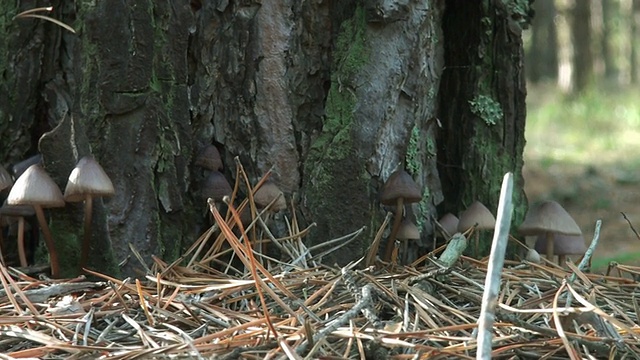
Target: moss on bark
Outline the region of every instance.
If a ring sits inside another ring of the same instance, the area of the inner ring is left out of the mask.
[[[443,126],[439,141],[440,172],[443,178],[443,188],[445,195],[444,212],[458,213],[476,200],[480,200],[494,212],[497,206],[502,177],[507,172],[514,172],[514,211],[512,219],[512,229],[522,221],[527,205],[523,189],[522,171],[523,161],[525,113],[525,85],[522,64],[523,53],[520,24],[511,12],[515,9],[528,14],[521,1],[515,6],[509,2],[485,1],[470,3],[459,0],[447,2],[443,27],[445,38],[455,36],[458,41],[448,41],[445,46],[445,70],[440,91],[440,116]],[[481,242],[480,254],[488,254],[491,244],[490,235],[486,235]],[[508,251],[508,256],[512,256],[515,250],[512,246]]]
[[[354,112],[358,101],[354,88],[354,82],[358,72],[367,62],[368,56],[365,35],[365,16],[362,8],[356,8],[354,16],[343,23],[335,45],[332,79],[327,98],[322,132],[312,144],[303,169],[307,175],[305,186],[306,205],[313,213],[319,229],[311,237],[312,243],[320,243],[346,234],[337,229],[350,229],[354,231],[365,224],[376,225],[370,214],[374,212],[370,201],[369,176],[365,171],[364,160],[354,147],[352,131]],[[343,263],[352,259],[358,254],[362,254],[367,245],[357,241],[348,246],[346,252],[331,257],[328,261]]]

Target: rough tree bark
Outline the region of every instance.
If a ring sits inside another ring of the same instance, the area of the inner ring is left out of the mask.
[[[37,2],[20,2],[19,7],[3,4],[0,25],[8,36],[0,40],[0,101],[1,161],[8,165],[40,150],[43,154],[45,166],[62,188],[77,158],[92,153],[114,180],[117,195],[96,205],[91,266],[112,273],[135,274],[141,267],[134,258],[119,268],[115,265],[130,256],[130,242],[148,262],[152,254],[170,260],[197,238],[205,225],[205,204],[199,193],[205,173],[192,165],[194,156],[207,144],[214,144],[222,151],[226,177],[233,181],[235,156],[239,157],[253,181],[272,168],[274,180],[295,204],[301,219],[318,224],[307,241],[319,243],[366,226],[364,234],[346,250],[323,259],[328,263],[344,263],[363,255],[386,212],[378,203],[378,192],[389,174],[399,167],[405,167],[424,191],[424,200],[407,211],[420,225],[423,240],[413,247],[414,255],[429,247],[437,205],[445,200],[443,208],[456,212],[477,196],[490,205],[495,205],[503,171],[514,171],[520,180],[524,121],[524,88],[519,27],[527,20],[528,2],[483,1],[472,5],[457,1],[368,0],[364,1],[258,1],[63,1],[53,1],[53,16],[76,27],[75,35],[46,22],[30,19],[10,20],[17,12],[38,6]],[[82,216],[80,206],[50,212],[53,233],[73,269],[73,254],[78,252]]]
[[[445,67],[441,81],[439,118],[442,124],[438,139],[438,161],[444,196],[443,211],[455,213],[471,204],[474,200],[479,200],[495,213],[503,173],[513,171],[515,184],[513,224],[519,224],[523,219],[526,208],[522,174],[524,141],[526,84],[524,76],[521,32],[527,25],[531,15],[527,4],[518,2],[507,4],[488,1],[470,3],[464,0],[448,1],[443,21],[445,56]],[[487,253],[491,243],[486,241],[482,245],[481,253]]]

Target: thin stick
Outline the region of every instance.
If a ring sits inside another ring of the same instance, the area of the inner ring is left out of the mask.
[[[594,235],[591,243],[581,261],[578,265],[578,270],[583,271],[589,262],[592,255],[598,243],[602,221],[598,219],[595,225]],[[569,308],[573,299],[572,294],[568,293],[567,299],[565,307]],[[568,278],[568,284],[572,284],[577,278],[577,274],[575,272]]]
[[[385,229],[389,222],[392,215],[392,213],[388,212],[373,241],[369,249],[365,259],[364,268],[368,268],[369,266],[373,265],[377,256],[379,250],[379,246]]]
[[[623,212],[621,212],[622,215],[625,220],[626,220],[630,227],[633,232],[638,239],[640,239],[640,235],[636,230],[629,219],[628,219],[627,215]]]
[[[487,270],[481,310],[478,327],[478,348],[476,359],[491,359],[492,341],[492,330],[495,317],[495,309],[497,305],[506,248],[507,246],[511,221],[512,210],[513,176],[511,172],[504,175],[498,208],[496,226]]]

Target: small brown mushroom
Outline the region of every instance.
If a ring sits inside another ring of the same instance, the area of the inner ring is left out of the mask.
[[[410,240],[420,240],[420,231],[416,224],[412,221],[406,218],[402,222],[398,230],[396,237],[401,242],[402,250],[401,252],[402,256],[402,263],[407,263],[409,258],[408,255],[408,244]]]
[[[518,230],[522,235],[544,235],[547,241],[546,250],[547,259],[553,260],[554,252],[554,247],[553,234],[576,235],[581,235],[582,233],[575,221],[564,209],[561,205],[554,201],[545,201],[531,207],[528,211],[523,222],[520,226]]]
[[[47,247],[49,251],[51,266],[51,275],[54,279],[60,276],[58,258],[53,239],[44,214],[43,208],[52,207],[63,207],[65,204],[63,196],[59,188],[55,183],[40,165],[35,164],[30,166],[16,181],[9,194],[6,202],[10,205],[32,205],[34,209]]]
[[[553,240],[553,246],[555,255],[558,255],[558,265],[564,265],[567,255],[582,255],[588,250],[582,235],[568,235],[557,233],[551,233]],[[541,253],[546,253],[548,244],[546,234],[539,234],[535,244],[535,250]]]
[[[32,165],[39,164],[37,165],[42,165],[42,156],[41,154],[37,154],[32,156],[13,165],[12,169],[14,178],[19,178],[24,172],[24,171]]]
[[[475,226],[477,230],[474,235],[474,245],[475,243],[474,252],[477,257],[479,253],[479,231],[486,230],[494,230],[496,220],[493,214],[479,201],[474,201],[460,216],[457,230],[460,232],[464,232]]]
[[[111,196],[116,192],[110,179],[103,169],[92,156],[85,156],[79,160],[76,166],[72,171],[69,177],[65,190],[64,199],[69,202],[77,202],[84,201],[84,233],[80,261],[80,269],[85,268],[87,261],[90,247],[93,204],[93,197]]]
[[[268,206],[271,202],[275,200],[275,201],[269,210],[275,213],[285,209],[287,206],[285,198],[283,193],[277,185],[272,181],[265,181],[255,193],[253,196],[254,201],[257,207],[264,208]]]
[[[451,236],[457,232],[459,221],[458,217],[450,213],[447,213],[441,217],[438,221],[441,228],[438,232],[442,238],[448,240]]]
[[[216,146],[212,145],[207,145],[201,152],[196,159],[194,164],[203,168],[214,171],[220,171],[223,167],[221,157],[219,151]]]
[[[18,244],[18,252],[20,264],[21,267],[27,267],[28,265],[26,254],[24,239],[25,227],[25,217],[33,216],[35,213],[34,208],[30,205],[10,205],[5,202],[1,208],[0,206],[0,217],[14,217],[18,219],[18,236],[17,240]]]
[[[229,183],[222,173],[218,171],[211,171],[205,180],[201,189],[201,197],[205,199],[212,198],[214,201],[219,202],[226,196],[231,196],[233,191]]]
[[[384,260],[390,261],[394,246],[396,236],[402,221],[404,211],[404,204],[419,202],[422,198],[421,190],[409,174],[403,169],[399,169],[391,174],[384,185],[380,197],[380,202],[384,205],[391,206],[395,205],[396,209],[394,221],[390,235],[387,241]]]
[[[541,258],[539,252],[534,249],[528,249],[527,254],[526,252],[525,260],[529,261],[529,262],[537,264],[541,263]]]

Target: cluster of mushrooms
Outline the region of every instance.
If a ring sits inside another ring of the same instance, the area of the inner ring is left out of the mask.
[[[35,214],[49,253],[51,270],[51,275],[54,279],[60,276],[60,269],[58,257],[53,240],[43,209],[45,208],[64,207],[66,202],[84,202],[84,233],[80,263],[81,268],[86,265],[90,246],[93,197],[112,196],[115,192],[112,182],[103,169],[92,156],[86,156],[80,159],[70,175],[63,195],[61,191],[56,184],[38,162],[31,165],[24,171],[14,169],[17,178],[14,184],[12,178],[6,170],[0,166],[0,191],[10,189],[7,199],[0,209],[0,217],[11,217],[18,218],[18,251],[21,266],[28,266],[24,242],[24,218]]]
[[[396,207],[392,228],[385,247],[384,261],[391,261],[395,258],[394,253],[396,249],[395,244],[396,239],[400,241],[405,252],[408,240],[420,239],[420,233],[418,228],[412,220],[405,216],[404,205],[422,201],[422,191],[409,174],[403,168],[393,172],[383,186],[380,196],[380,201],[383,205]],[[467,231],[474,226],[476,230],[492,230],[495,225],[495,217],[484,205],[477,201],[463,212],[460,219],[451,214],[447,214],[440,219],[441,230],[437,234],[443,238],[448,239],[455,233]],[[475,231],[475,248],[477,252],[479,240],[479,232]]]
[[[218,203],[222,202],[225,197],[232,195],[233,190],[230,184],[221,171],[223,168],[223,163],[219,151],[215,145],[207,145],[195,159],[194,164],[205,170],[206,176],[202,185],[200,196],[206,201],[209,197]],[[272,180],[266,180],[256,191],[253,195],[253,199],[257,207],[261,209],[265,208],[269,205],[269,210],[274,213],[278,212],[286,208],[286,201],[283,193],[277,185]],[[249,216],[249,212],[244,212],[240,215]]]
[[[536,204],[530,207],[523,222],[518,229],[518,233],[526,237],[535,237],[534,249],[531,249],[527,255],[528,260],[539,262],[539,253],[546,254],[547,259],[552,261],[557,254],[558,264],[563,265],[568,255],[583,255],[587,249],[581,230],[575,221],[561,205],[555,201],[547,200]],[[495,216],[481,203],[476,201],[461,214],[459,219],[454,215],[450,213],[445,214],[438,222],[442,229],[440,233],[443,238],[448,239],[453,233],[466,231],[470,228],[475,226],[477,231],[492,230],[495,226]],[[476,250],[478,239],[476,234]]]
[[[558,255],[558,264],[563,265],[568,255],[583,255],[587,248],[581,230],[573,218],[556,201],[544,201],[530,207],[523,222],[518,229],[519,234],[527,237],[535,236],[536,241],[534,247],[527,256],[531,259],[539,259],[539,253],[546,254],[547,259],[551,261]],[[420,239],[420,233],[415,223],[405,216],[404,205],[421,201],[422,195],[419,187],[408,173],[401,168],[391,174],[381,190],[380,201],[383,205],[396,206],[393,225],[385,247],[384,261],[391,261],[395,258],[394,253],[396,239],[402,242],[403,248],[406,252],[407,241],[411,239]],[[479,246],[479,236],[481,231],[491,231],[495,228],[496,219],[489,209],[479,201],[475,201],[457,217],[451,213],[447,213],[438,220],[437,237],[447,240],[455,233],[464,233],[473,228],[474,253],[478,256]]]

